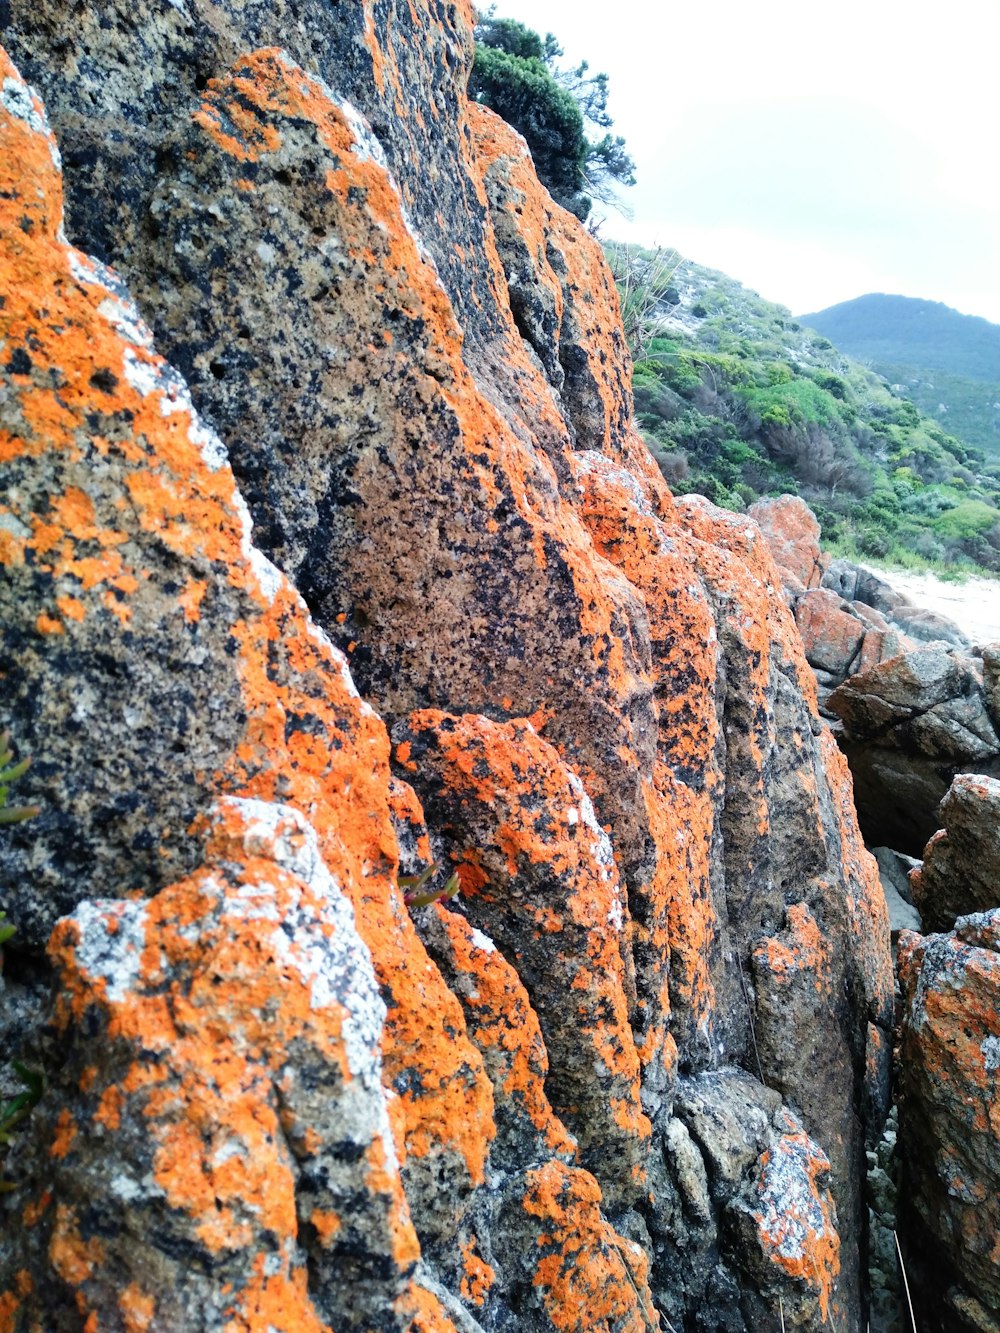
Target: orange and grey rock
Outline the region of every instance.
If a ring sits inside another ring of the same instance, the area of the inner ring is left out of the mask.
[[[15,2],[9,37],[47,93],[66,154],[71,234],[122,267],[156,342],[119,277],[64,242],[57,154],[40,103],[5,59],[0,117],[0,387],[5,698],[45,813],[4,838],[14,984],[34,989],[11,1032],[49,1072],[50,1088],[6,1162],[15,1182],[0,1254],[0,1314],[10,1328],[642,1329],[662,1312],[678,1329],[698,1317],[759,1329],[781,1309],[794,1327],[862,1323],[860,1153],[884,1111],[890,995],[887,924],[851,806],[849,774],[816,711],[815,689],[773,562],[753,521],[671,498],[634,429],[616,295],[598,248],[540,189],[518,137],[462,97],[471,44],[468,11],[294,3],[163,7],[142,23],[98,3],[69,32],[59,4]],[[408,912],[400,880],[434,861],[440,886],[456,868],[463,893]]]

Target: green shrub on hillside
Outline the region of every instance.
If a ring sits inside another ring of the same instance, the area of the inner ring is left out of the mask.
[[[678,492],[699,492],[723,507],[740,510],[760,496],[785,492],[801,494],[817,513],[825,542],[854,557],[936,562],[948,566],[1000,570],[1000,468],[984,468],[982,454],[959,443],[866,368],[842,355],[824,338],[796,325],[783,308],[770,304],[724,276],[682,260],[678,265],[669,302],[647,290],[647,329],[632,342],[641,353],[633,374],[637,420],[667,479]],[[653,254],[632,247],[625,262],[619,246],[610,254],[616,273],[628,267],[633,282],[652,272]]]

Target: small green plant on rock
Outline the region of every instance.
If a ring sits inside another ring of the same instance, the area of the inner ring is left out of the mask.
[[[30,757],[23,759],[17,763],[13,763],[9,732],[2,732],[0,736],[0,824],[10,824],[23,821],[40,813],[41,807],[36,805],[28,806],[8,806],[7,802],[10,785],[24,775],[31,763]]]
[[[39,1072],[31,1069],[18,1061],[13,1061],[11,1067],[24,1086],[22,1091],[0,1102],[0,1151],[5,1150],[13,1141],[13,1132],[39,1102],[44,1090],[44,1076]],[[0,1178],[0,1193],[9,1193],[17,1187],[15,1182]]]
[[[452,874],[443,887],[425,892],[420,892],[440,867],[432,863],[420,875],[400,877],[398,881],[400,887],[403,891],[405,904],[409,907],[421,907],[453,898],[459,891],[460,883],[457,871]]]

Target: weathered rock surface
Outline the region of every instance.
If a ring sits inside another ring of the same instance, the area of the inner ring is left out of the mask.
[[[864,1327],[862,1162],[885,1114],[891,998],[887,922],[874,864],[861,847],[846,765],[816,712],[814,686],[767,547],[752,521],[670,498],[631,425],[627,365],[613,287],[595,243],[539,189],[518,136],[463,100],[471,18],[465,9],[280,3],[86,8],[16,2],[4,33],[47,94],[66,154],[70,235],[122,268],[175,368],[161,359],[120,278],[64,242],[58,161],[41,105],[3,56],[0,104],[0,614],[5,706],[43,815],[2,834],[11,984],[31,994],[0,1019],[6,1046],[48,1072],[49,1088],[5,1162],[12,1179],[0,1252],[0,1315],[10,1329],[643,1329],[663,1315],[679,1330]],[[461,896],[408,911],[399,879],[432,863],[459,876]]]
[[[786,591],[792,593],[818,588],[830,563],[820,550],[820,524],[806,503],[797,497],[785,495],[778,497],[761,499],[753,504],[748,512],[760,528],[770,548]]]
[[[937,809],[956,772],[971,771],[987,774],[1000,773],[1000,737],[989,714],[981,671],[977,660],[954,653],[942,645],[929,645],[901,653],[850,678],[830,695],[827,706],[843,721],[841,742],[851,764],[862,828],[869,842],[888,845],[916,855],[938,826]]]
[[[888,848],[880,847],[871,849],[877,864],[889,916],[891,939],[895,942],[901,930],[922,931],[922,921],[914,902],[909,876],[911,871],[917,871],[922,862]]]
[[[920,1326],[934,1333],[969,1333],[1000,1328],[1000,1266],[996,1252],[1000,1218],[1000,911],[960,917],[952,933],[922,937],[905,933],[900,939],[900,978],[904,1002],[901,1052],[900,1153],[903,1165],[899,1194],[899,1219]]]
[[[836,592],[846,600],[881,615],[903,634],[917,641],[944,641],[957,649],[969,648],[969,640],[955,623],[946,617],[918,606],[871,570],[843,559],[830,562],[823,575],[822,586]]]
[[[939,809],[939,820],[944,825],[929,842],[925,850],[923,864],[910,875],[912,893],[927,929],[935,932],[952,929],[957,917],[1000,907],[1000,780],[969,774],[960,774],[954,780]]]
[[[780,570],[785,594],[795,615],[808,660],[817,675],[821,710],[831,717],[825,706],[830,692],[849,677],[928,642],[968,651],[969,641],[951,620],[916,606],[870,570],[845,559],[830,560],[820,552],[818,522],[803,500],[791,495],[759,501],[749,511],[761,527]]]

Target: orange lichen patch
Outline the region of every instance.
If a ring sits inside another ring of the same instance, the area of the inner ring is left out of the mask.
[[[601,247],[566,211],[556,205],[537,179],[527,148],[520,136],[486,107],[471,103],[467,111],[474,142],[477,167],[483,178],[495,234],[512,282],[533,286],[533,304],[546,312],[532,337],[542,361],[557,357],[561,346],[572,346],[577,370],[570,395],[571,414],[583,447],[598,447],[619,458],[627,453],[630,464],[646,453],[630,428],[631,364],[621,326],[617,291]],[[664,496],[666,487],[647,457],[647,469],[638,468]],[[532,401],[529,413],[537,420],[539,411]]]
[[[307,1277],[301,1269],[290,1278],[283,1275],[264,1276],[264,1258],[262,1254],[254,1261],[255,1275],[241,1292],[234,1308],[224,1311],[228,1321],[222,1326],[222,1333],[256,1333],[263,1329],[293,1329],[297,1333],[334,1333],[329,1325],[319,1318],[307,1293]]]
[[[8,1291],[0,1294],[0,1333],[15,1333],[17,1325],[16,1316],[21,1303],[17,1296]]]
[[[23,1224],[27,1229],[35,1226],[48,1208],[52,1201],[52,1194],[51,1190],[45,1190],[37,1200],[33,1200],[26,1205],[21,1214]]]
[[[206,834],[207,855],[219,861],[145,902],[116,903],[109,909],[85,905],[55,930],[50,951],[63,976],[56,1020],[68,1036],[78,1017],[102,1011],[109,1039],[138,1053],[125,1077],[100,1087],[100,1075],[90,1083],[94,1120],[108,1127],[124,1117],[145,1122],[153,1179],[189,1240],[212,1258],[214,1269],[233,1284],[233,1328],[264,1328],[268,1312],[295,1310],[294,1328],[323,1328],[305,1294],[305,1269],[293,1260],[299,1228],[295,1182],[285,1143],[314,1159],[319,1180],[342,1149],[342,1128],[328,1141],[318,1134],[298,1089],[297,1064],[311,1061],[323,1080],[325,1100],[348,1088],[371,1104],[369,1140],[360,1144],[355,1178],[346,1184],[343,1198],[318,1196],[305,1213],[335,1264],[341,1240],[357,1253],[359,1216],[373,1232],[380,1263],[391,1254],[406,1275],[419,1255],[385,1118],[376,1049],[348,1035],[351,1023],[369,1027],[373,1044],[383,1009],[348,907],[319,856],[315,836],[300,815],[288,809],[251,801],[229,801],[216,809]],[[61,1211],[50,1248],[51,1262],[76,1287],[102,1258],[96,1242],[78,1243],[69,1213]],[[269,1264],[250,1281],[246,1255]],[[324,969],[333,968],[347,998],[341,1002]],[[123,1161],[122,1168],[144,1177],[146,1163]],[[342,1227],[342,1209],[329,1206],[339,1202],[352,1209],[351,1221]],[[70,1170],[79,1136],[65,1145]],[[281,1091],[281,1119],[277,1112],[275,1088]],[[270,1267],[277,1244],[279,1272]]]
[[[207,580],[189,579],[177,596],[178,603],[182,609],[187,623],[192,624],[199,620],[201,604],[208,589]]]
[[[720,786],[721,778],[714,756],[720,730],[715,701],[719,651],[712,608],[684,550],[678,546],[633,477],[610,462],[589,454],[570,457],[578,493],[578,508],[600,552],[617,567],[643,595],[649,622],[659,726],[660,759],[690,784],[712,790]]]
[[[754,952],[754,957],[760,966],[766,967],[779,983],[786,985],[801,974],[809,974],[818,993],[830,995],[832,985],[830,949],[813,914],[806,903],[797,903],[787,908],[785,926],[780,934],[761,943]]]
[[[554,1160],[527,1174],[523,1208],[528,1215],[539,1220],[538,1255],[533,1283],[541,1290],[547,1316],[556,1329],[569,1331],[616,1330],[645,1333],[653,1306],[647,1283],[648,1260],[638,1247],[618,1236],[600,1213],[601,1191],[591,1175]]]
[[[330,1210],[314,1209],[309,1216],[309,1220],[318,1235],[321,1244],[328,1246],[341,1230],[343,1223],[339,1214]]]
[[[818,587],[831,558],[820,551],[820,524],[806,503],[798,497],[785,495],[758,501],[751,509],[752,516],[760,526],[787,588],[796,591]]]
[[[566,1116],[584,1151],[614,1152],[638,1162],[651,1130],[639,1102],[639,1063],[628,1018],[622,940],[625,922],[623,896],[610,844],[599,826],[583,786],[525,720],[500,724],[475,714],[458,717],[424,709],[409,718],[409,736],[423,782],[433,787],[437,808],[447,810],[455,858],[476,849],[490,881],[490,897],[472,896],[466,906],[473,923],[518,951],[529,975],[546,976],[551,984],[532,993],[552,1065],[550,1082],[560,1090],[556,1110]]]
[[[478,1306],[482,1306],[490,1289],[496,1281],[496,1272],[477,1252],[478,1241],[473,1233],[461,1243],[463,1275],[460,1284],[461,1295],[468,1303]]]
[[[56,597],[56,604],[62,617],[66,620],[82,621],[86,613],[86,608],[83,602],[70,596]]]
[[[548,1058],[537,1017],[519,975],[489,940],[463,917],[439,904],[433,908],[450,945],[452,965],[459,977],[456,989],[464,1007],[469,1034],[483,1054],[486,1069],[496,1091],[498,1114],[527,1117],[549,1151],[575,1158],[576,1146],[554,1113],[545,1092]]]
[[[396,826],[405,828],[413,842],[413,854],[425,865],[432,861],[433,855],[428,832],[424,820],[424,813],[417,795],[409,785],[393,776],[390,780],[389,795],[389,807]]]
[[[403,1293],[393,1304],[394,1313],[408,1333],[456,1333],[454,1324],[441,1304],[437,1296],[416,1282],[411,1282]]]
[[[468,105],[469,124],[472,131],[479,169],[485,174],[499,167],[504,170],[510,190],[510,203],[506,211],[511,215],[508,224],[525,251],[537,284],[551,304],[557,328],[563,315],[563,285],[545,253],[557,207],[539,183],[526,144],[517,131],[487,107],[473,102]],[[494,215],[494,229],[501,227],[504,221]]]
[[[131,1283],[119,1294],[118,1305],[123,1321],[125,1333],[146,1333],[152,1328],[155,1315],[155,1301],[135,1283]]]
[[[103,1263],[105,1255],[104,1246],[96,1236],[85,1242],[79,1232],[76,1211],[67,1205],[59,1204],[56,1209],[55,1222],[49,1242],[49,1257],[53,1267],[60,1277],[71,1286],[79,1288],[91,1274],[95,1266]]]
[[[643,894],[633,893],[634,911],[643,918],[632,939],[639,995],[634,1023],[642,1035],[640,1049],[647,1077],[660,1087],[672,1077],[677,1041],[709,1044],[716,997],[708,965],[719,934],[710,889],[710,859],[716,806],[711,792],[694,790],[678,780],[667,764],[656,764],[652,781],[644,784],[643,795],[649,830],[656,853],[655,867]]]
[[[102,584],[129,598],[139,587],[132,559],[137,534],[121,531],[112,498],[94,491],[92,475],[82,464],[85,442],[92,440],[94,415],[114,416],[129,423],[114,449],[145,478],[177,521],[169,531],[174,544],[200,554],[219,555],[217,521],[193,526],[200,518],[219,518],[220,501],[232,498],[232,480],[208,470],[191,432],[191,414],[174,401],[175,388],[162,379],[162,363],[150,352],[135,317],[108,285],[110,279],[60,240],[61,189],[53,158],[54,143],[43,129],[41,107],[34,105],[34,120],[0,111],[3,165],[0,171],[0,283],[6,295],[0,315],[0,341],[22,350],[27,362],[46,373],[13,377],[5,413],[10,464],[47,455],[57,461],[64,486],[43,497],[18,487],[20,503],[35,506],[17,511],[15,532],[30,528],[31,538],[13,548],[5,539],[4,560],[29,558],[36,574],[48,577],[40,592],[36,626],[41,634],[71,634],[91,614],[103,614]],[[222,531],[240,540],[241,522],[231,513]],[[3,54],[0,75],[16,81],[16,72]],[[22,228],[22,220],[35,216],[38,225]],[[144,515],[153,526],[163,527],[156,515]]]
[[[71,1112],[64,1108],[60,1113],[55,1127],[49,1151],[51,1157],[58,1159],[64,1158],[70,1150],[77,1131]]]
[[[757,1187],[757,1206],[753,1211],[759,1243],[765,1256],[788,1276],[798,1280],[817,1295],[820,1317],[826,1319],[837,1276],[840,1272],[840,1242],[834,1205],[827,1186],[831,1163],[818,1147],[789,1116],[789,1129],[760,1160]]]
[[[359,932],[371,949],[376,970],[391,999],[383,1041],[385,1072],[391,1086],[399,1080],[407,1156],[453,1153],[461,1163],[468,1184],[481,1182],[492,1128],[492,1096],[478,1053],[464,1035],[461,1009],[426,956],[395,883],[397,849],[389,811],[388,742],[383,724],[359,700],[330,644],[304,630],[302,604],[285,584],[256,622],[233,629],[241,644],[241,675],[248,716],[247,736],[228,773],[220,775],[220,784],[266,800],[283,800],[309,812],[325,857],[354,903]],[[284,736],[287,715],[312,716],[316,724]],[[276,656],[284,659],[283,682],[273,666]]]
[[[893,971],[888,912],[876,862],[865,847],[858,825],[853,793],[853,782],[847,760],[829,729],[824,727],[819,737],[820,755],[836,818],[835,836],[839,845],[834,848],[835,863],[840,867],[847,882],[848,923],[852,938],[852,945],[869,1012],[875,1020],[887,1028],[891,1027],[893,1006]]]
[[[398,1167],[387,1138],[373,1140],[366,1153],[365,1185],[372,1195],[392,1200],[386,1215],[386,1227],[389,1251],[400,1272],[410,1270],[420,1256],[420,1246],[410,1216],[405,1197],[398,1188],[399,1176]]]
[[[971,1178],[991,1160],[996,1163],[995,1147],[976,1155],[977,1140],[988,1146],[1000,1138],[1000,1100],[996,1095],[997,1072],[1000,1067],[1000,954],[995,936],[997,913],[975,915],[960,922],[955,934],[920,937],[907,932],[900,936],[899,971],[905,1004],[903,1055],[915,1062],[906,1080],[920,1100],[921,1113],[936,1120],[938,1142],[959,1147],[963,1158],[972,1165]],[[993,1187],[1000,1178],[1000,1167],[994,1166]],[[981,930],[981,922],[991,923],[992,931]]]
[[[722,604],[732,606],[734,621],[727,627],[739,634],[749,666],[748,680],[740,682],[743,689],[764,690],[772,654],[780,657],[794,673],[795,681],[809,708],[816,711],[816,679],[806,663],[800,637],[781,591],[781,580],[766,542],[753,520],[721,511],[695,496],[677,502],[678,513],[685,532],[696,540],[687,546],[700,574]]]
[[[708,963],[716,945],[717,929],[710,891],[710,852],[722,779],[717,756],[720,728],[716,698],[719,649],[711,606],[685,552],[635,479],[610,461],[588,453],[571,458],[581,514],[601,553],[619,568],[644,596],[653,652],[653,681],[658,723],[658,762],[644,792],[649,831],[656,847],[656,866],[648,883],[631,895],[634,914],[644,923],[635,945],[639,998],[636,1022],[642,1035],[640,1049],[647,1066],[667,1052],[666,1025],[673,1005],[675,1032],[684,1041],[709,1038],[715,999]]]
[[[386,92],[385,58],[376,34],[372,9],[374,0],[364,0],[364,43],[372,62],[372,72],[376,87],[379,93],[384,96]]]

